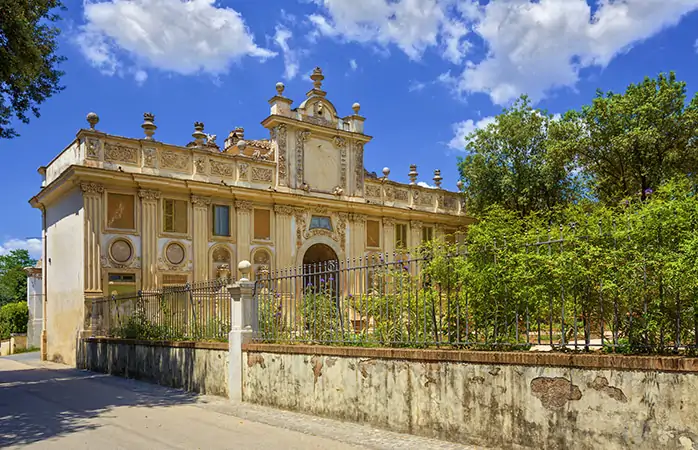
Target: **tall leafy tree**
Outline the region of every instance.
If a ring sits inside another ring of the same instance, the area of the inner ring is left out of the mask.
[[[589,175],[596,197],[603,202],[612,204],[631,196],[638,196],[643,200],[663,183],[678,175],[693,175],[698,168],[698,94],[687,104],[686,84],[677,80],[674,73],[659,75],[657,79],[646,78],[642,83],[629,85],[625,93],[599,92],[591,104],[578,111],[571,111],[566,114],[553,140],[552,146],[562,153],[575,160],[583,172]]]
[[[56,54],[58,28],[53,25],[59,17],[51,11],[62,6],[59,0],[0,0],[0,139],[15,138],[18,134],[11,124],[13,117],[28,124],[30,113],[39,118],[39,105],[52,95],[63,89],[58,82],[63,73],[56,68],[64,58]]]
[[[523,217],[535,211],[548,211],[573,199],[576,195],[575,185],[568,162],[560,152],[550,152],[548,146],[548,135],[556,126],[556,120],[545,112],[533,108],[528,97],[522,96],[511,107],[504,110],[494,122],[468,136],[466,144],[467,157],[459,159],[458,166],[465,189],[466,199],[469,211],[478,214],[496,204]]]
[[[12,302],[22,301],[26,300],[27,292],[27,275],[24,270],[25,267],[34,266],[37,260],[32,259],[26,249],[19,250],[13,250],[5,255],[0,255],[0,305]]]

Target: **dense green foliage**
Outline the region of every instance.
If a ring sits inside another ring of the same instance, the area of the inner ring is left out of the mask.
[[[48,98],[63,89],[59,84],[60,77],[64,74],[56,68],[64,58],[56,55],[57,39],[60,30],[52,24],[59,19],[52,11],[62,6],[59,0],[0,0],[0,138],[12,138],[18,135],[15,129],[10,125],[14,117],[24,123],[29,123],[29,114],[39,117],[38,106]]]
[[[0,339],[8,339],[12,333],[26,333],[29,319],[29,312],[27,302],[17,302],[15,303],[9,303],[0,307]]]
[[[20,250],[13,250],[5,255],[0,255],[0,306],[10,302],[25,301],[27,297],[27,275],[23,268],[34,266],[37,262],[30,257],[27,250],[22,249]]]

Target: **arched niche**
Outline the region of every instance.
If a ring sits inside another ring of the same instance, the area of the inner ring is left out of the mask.
[[[252,272],[253,280],[258,280],[268,276],[272,270],[272,254],[270,250],[264,247],[260,247],[253,250],[251,257],[252,265]]]
[[[232,269],[234,266],[234,262],[232,257],[233,253],[227,245],[222,244],[211,247],[209,256],[211,271],[211,279],[230,278],[234,275]]]

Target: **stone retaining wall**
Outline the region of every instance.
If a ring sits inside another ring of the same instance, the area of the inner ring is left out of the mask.
[[[690,358],[632,357],[621,356],[408,350],[291,346],[248,344],[243,347],[243,397],[245,401],[333,418],[358,422],[401,432],[411,433],[469,444],[501,448],[574,449],[685,449],[698,448],[698,360]]]

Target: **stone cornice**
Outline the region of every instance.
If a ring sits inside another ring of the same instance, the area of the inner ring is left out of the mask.
[[[347,139],[353,139],[361,141],[365,143],[371,141],[373,137],[365,134],[353,132],[332,127],[327,127],[315,124],[311,122],[302,121],[292,117],[281,115],[270,115],[262,123],[263,126],[267,128],[273,127],[279,124],[283,123],[294,128],[311,130],[315,134],[319,134],[331,137],[339,135],[344,137]]]

